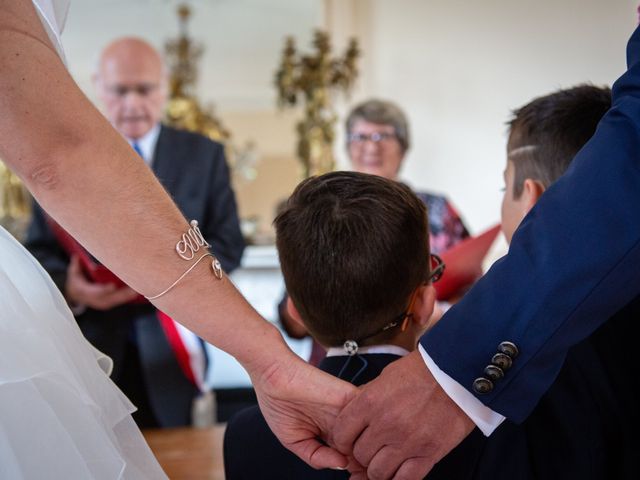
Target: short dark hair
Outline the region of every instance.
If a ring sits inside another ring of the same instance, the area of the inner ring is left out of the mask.
[[[298,185],[283,210],[275,219],[276,243],[287,291],[312,335],[325,346],[337,346],[349,339],[358,340],[372,335],[406,310],[411,294],[429,275],[429,242],[427,216],[424,204],[406,185],[374,175],[341,171],[307,179]],[[369,338],[365,344],[390,338],[396,332],[390,331]]]
[[[353,126],[358,120],[362,120],[373,123],[392,126],[399,143],[404,153],[410,148],[410,139],[408,122],[405,114],[401,108],[392,102],[378,99],[370,99],[355,106],[350,112],[346,121],[346,125],[347,139],[352,132]]]
[[[601,118],[611,108],[611,90],[607,87],[597,87],[586,83],[567,89],[563,89],[536,99],[512,112],[513,116],[509,122],[509,138],[507,146],[507,159],[513,161],[515,171],[513,196],[517,198],[522,194],[524,181],[529,178],[539,181],[546,188],[558,179],[566,170],[574,157],[593,135]]]

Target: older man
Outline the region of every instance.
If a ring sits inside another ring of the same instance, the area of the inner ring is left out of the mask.
[[[111,43],[102,52],[94,79],[94,83],[108,119],[152,169],[188,219],[196,219],[202,232],[225,270],[229,272],[239,265],[244,246],[238,220],[235,197],[231,187],[222,145],[199,135],[173,129],[160,123],[167,96],[167,80],[162,60],[157,51],[144,41],[136,38],[122,38]],[[60,245],[50,228],[41,209],[37,205],[25,244],[49,272],[75,311],[77,320],[84,334],[97,348],[110,356],[114,361],[113,379],[138,408],[134,417],[141,427],[166,427],[190,424],[193,401],[203,389],[197,380],[203,373],[190,370],[192,364],[185,352],[203,351],[198,339],[186,346],[180,343],[180,329],[165,318],[161,322],[156,311],[149,303],[139,303],[137,293],[129,288],[93,282],[85,275],[77,258],[69,255]],[[139,248],[144,250],[146,242],[153,240],[140,237]],[[141,232],[131,231],[131,237]]]

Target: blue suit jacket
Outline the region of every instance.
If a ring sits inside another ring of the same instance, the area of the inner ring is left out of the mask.
[[[482,375],[501,341],[511,341],[519,347],[519,354],[501,380],[497,380],[489,393],[475,395],[486,405],[515,421],[525,419],[557,375],[569,348],[588,336],[609,318],[640,294],[640,30],[636,29],[627,46],[628,70],[613,84],[613,107],[603,118],[594,136],[576,156],[568,172],[546,192],[524,220],[514,236],[508,255],[496,264],[458,304],[422,339],[421,343],[441,369],[471,391],[474,380]]]

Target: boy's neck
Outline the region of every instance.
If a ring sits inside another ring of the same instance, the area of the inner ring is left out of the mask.
[[[381,344],[379,345],[371,345],[360,347],[358,350],[358,355],[379,354],[385,354],[396,355],[401,357],[410,353],[410,351],[397,345],[385,344]],[[327,348],[326,357],[331,357],[348,356],[348,354],[342,346]]]
[[[400,332],[393,338],[378,342],[375,341],[370,343],[368,342],[364,345],[359,346],[359,351],[363,351],[363,349],[374,349],[387,346],[398,347],[409,352],[410,352],[416,349],[419,337],[410,329],[404,332]],[[343,346],[329,347],[323,345],[323,347],[329,351],[336,348],[344,352]]]

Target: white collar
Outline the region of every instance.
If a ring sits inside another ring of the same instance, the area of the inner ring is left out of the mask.
[[[142,156],[145,162],[149,165],[152,163],[154,156],[156,146],[161,127],[160,124],[156,124],[152,129],[143,136],[136,140],[134,140],[127,138],[126,139],[131,146],[133,146],[134,142],[138,145],[142,153]]]
[[[402,347],[395,345],[371,345],[371,346],[358,347],[358,354],[392,354],[400,356],[408,355],[410,352]],[[332,347],[327,350],[326,357],[343,356],[348,356],[343,347]]]

